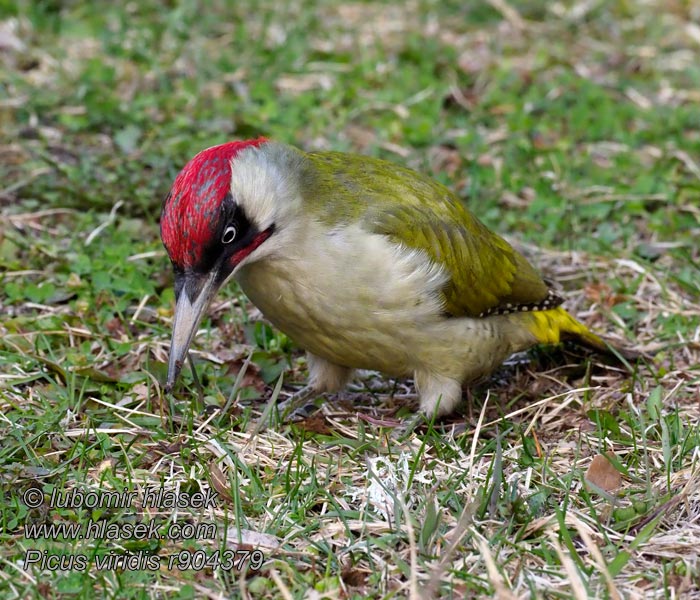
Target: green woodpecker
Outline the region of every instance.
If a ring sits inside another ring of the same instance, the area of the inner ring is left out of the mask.
[[[166,389],[173,387],[200,320],[218,289],[232,276],[267,319],[307,351],[311,387],[318,392],[336,392],[344,386],[355,369],[372,369],[397,377],[413,375],[420,397],[420,408],[426,415],[451,413],[462,397],[462,385],[491,373],[511,354],[541,343],[552,344],[566,338],[607,353],[607,345],[559,306],[562,301],[521,254],[478,221],[446,187],[416,172],[379,159],[335,152],[307,152],[263,138],[224,144],[201,151],[179,173],[161,211],[161,235],[174,269],[176,305]]]

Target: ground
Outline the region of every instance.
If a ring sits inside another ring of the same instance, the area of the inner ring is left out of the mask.
[[[2,597],[245,598],[533,597],[674,598],[700,595],[697,549],[700,538],[699,442],[700,359],[700,8],[685,1],[537,2],[531,0],[367,2],[238,1],[97,3],[0,1],[0,444]],[[412,384],[366,373],[346,394],[321,401],[318,415],[296,424],[281,423],[274,404],[299,388],[307,376],[302,354],[231,285],[218,297],[192,348],[201,388],[186,368],[175,395],[163,394],[173,304],[172,271],[158,238],[159,207],[177,171],[198,150],[227,140],[262,135],[310,149],[335,149],[376,155],[418,169],[449,185],[482,220],[521,248],[547,277],[558,282],[571,313],[612,341],[653,355],[628,370],[571,348],[539,349],[509,361],[492,379],[465,391],[464,408],[451,418],[393,436],[417,402]],[[78,524],[78,531],[37,530],[37,526]]]

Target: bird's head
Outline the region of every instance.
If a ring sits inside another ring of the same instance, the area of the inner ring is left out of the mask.
[[[277,240],[268,242],[284,224],[293,203],[283,201],[296,193],[284,173],[286,167],[275,160],[278,145],[261,138],[252,140],[229,143],[206,149],[192,158],[177,176],[163,205],[160,224],[161,237],[174,268],[176,303],[166,389],[171,389],[177,378],[200,319],[221,285],[243,265],[262,258],[275,250]]]

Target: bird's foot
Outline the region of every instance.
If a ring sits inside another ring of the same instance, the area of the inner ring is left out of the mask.
[[[315,388],[307,385],[286,400],[278,404],[278,411],[282,422],[293,422],[302,420],[308,418],[316,409],[315,400],[320,394]]]
[[[390,438],[394,443],[401,443],[408,439],[417,427],[418,427],[426,422],[426,416],[421,412],[416,412],[404,420],[399,426],[395,427],[391,433]]]

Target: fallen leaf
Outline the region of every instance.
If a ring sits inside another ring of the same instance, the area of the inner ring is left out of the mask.
[[[608,457],[614,458],[615,456],[612,452],[608,452],[607,456],[602,454],[596,455],[593,459],[586,472],[585,477],[586,481],[607,492],[610,492],[620,487],[622,480],[620,472],[617,470]]]
[[[164,456],[166,456],[179,453],[184,446],[184,439],[180,438],[172,442],[160,442],[154,447],[148,450],[143,459],[141,465],[144,468],[149,468]]]
[[[462,159],[459,151],[455,148],[446,144],[442,144],[431,147],[428,153],[432,170],[434,173],[445,173],[451,177],[454,177],[462,165]]]
[[[225,500],[230,503],[234,501],[230,493],[229,483],[225,475],[219,466],[215,461],[210,461],[209,466],[210,479],[213,487],[218,493],[221,499]]]
[[[345,564],[341,572],[341,578],[346,585],[350,587],[359,587],[365,584],[369,574],[368,572],[356,568],[349,564]]]
[[[599,282],[597,283],[591,283],[585,286],[584,291],[587,299],[603,306],[610,308],[624,301],[625,299],[624,295],[615,294],[612,288],[608,284]]]
[[[255,389],[258,393],[262,395],[266,388],[265,383],[260,374],[260,367],[251,361],[246,368],[246,372],[239,383],[239,389],[246,389],[250,388]],[[245,362],[244,358],[231,361],[227,361],[227,375],[238,376]]]
[[[254,549],[258,548],[263,549],[274,550],[278,549],[281,544],[280,539],[273,535],[267,534],[245,529],[241,529],[234,527],[229,527],[226,532],[225,537],[228,545],[234,547]]]
[[[331,433],[331,429],[328,425],[326,419],[322,414],[317,413],[307,418],[296,422],[295,425],[302,430],[309,433],[327,435]]]
[[[375,129],[354,124],[350,124],[345,127],[344,135],[350,140],[355,148],[362,152],[365,151],[377,142],[377,134]]]

